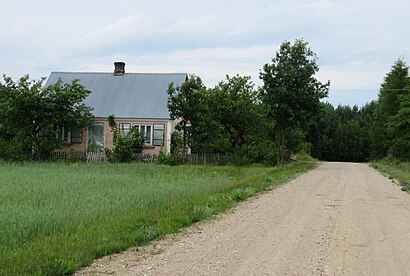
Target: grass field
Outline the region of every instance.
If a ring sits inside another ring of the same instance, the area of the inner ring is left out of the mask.
[[[410,163],[408,162],[399,162],[395,160],[390,160],[386,159],[376,162],[372,163],[372,166],[377,169],[391,178],[394,178],[400,181],[403,190],[409,192],[410,192]]]
[[[183,166],[171,167],[152,164],[130,164],[38,163],[16,164],[0,163],[0,275],[55,275],[70,274],[98,257],[123,250],[131,246],[144,244],[151,240],[169,233],[176,232],[182,228],[233,206],[238,202],[258,192],[282,183],[315,166],[314,163],[295,163],[278,168],[260,167],[239,167]]]

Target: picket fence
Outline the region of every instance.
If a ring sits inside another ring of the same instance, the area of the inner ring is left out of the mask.
[[[98,162],[108,162],[108,159],[104,152],[95,152],[75,151],[55,151],[51,153],[51,158],[55,160],[71,160],[75,161]],[[136,154],[136,158],[138,161],[145,162],[152,162],[156,161],[158,155],[140,153]]]
[[[186,156],[185,161],[184,163],[188,164],[197,165],[224,165],[228,163],[232,160],[232,154],[226,154],[228,153],[223,154],[203,153],[193,153]]]
[[[95,163],[104,162],[108,162],[108,159],[104,152],[96,152],[74,151],[55,151],[51,153],[51,158],[55,160],[69,160],[91,162]],[[222,154],[200,153],[194,153],[187,155],[183,162],[183,163],[187,164],[196,165],[223,165],[229,163],[232,159],[232,154]],[[156,155],[150,154],[138,153],[136,159],[141,162],[149,162],[151,163],[156,161],[158,156]]]

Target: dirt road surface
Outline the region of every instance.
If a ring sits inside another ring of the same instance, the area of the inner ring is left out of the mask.
[[[231,211],[212,220],[193,226],[184,233],[166,238],[148,247],[131,249],[123,253],[101,259],[78,273],[89,275],[278,275],[410,275],[410,194],[400,191],[400,187],[365,164],[333,163],[321,163],[316,169],[302,175],[278,189],[261,194],[239,205]]]

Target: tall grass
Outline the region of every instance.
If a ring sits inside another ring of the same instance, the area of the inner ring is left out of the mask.
[[[169,233],[178,231],[182,228],[233,206],[238,202],[262,190],[284,182],[297,174],[313,167],[314,163],[296,163],[278,168],[256,167],[232,167],[186,166],[171,167],[152,164],[89,164],[77,163],[73,164],[55,163],[14,164],[0,163],[0,275],[57,275],[70,274],[98,257],[123,250],[131,246],[144,244],[151,240]]]
[[[372,166],[390,177],[399,180],[402,186],[402,190],[410,193],[410,162],[401,162],[397,160],[387,159],[386,159],[378,161],[372,163]]]

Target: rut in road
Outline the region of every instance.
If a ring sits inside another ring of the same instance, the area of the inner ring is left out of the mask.
[[[131,249],[123,253],[101,259],[77,274],[156,275],[359,275],[410,275],[410,196],[401,191],[399,187],[365,164],[335,163],[321,163],[316,169],[302,175],[278,189],[261,194],[239,205],[231,211],[212,220],[192,227],[185,234],[167,238],[150,247]]]

